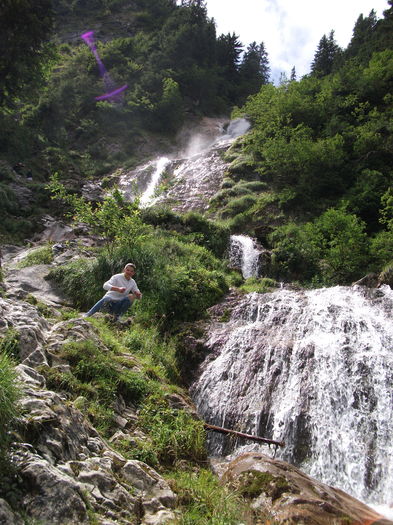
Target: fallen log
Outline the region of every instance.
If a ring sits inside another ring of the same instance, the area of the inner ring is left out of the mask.
[[[235,435],[239,437],[262,442],[267,444],[272,445],[283,447],[285,446],[285,442],[281,441],[277,441],[261,437],[248,434],[233,430],[213,425],[205,423],[204,422],[204,426],[207,430],[211,430],[222,433]]]

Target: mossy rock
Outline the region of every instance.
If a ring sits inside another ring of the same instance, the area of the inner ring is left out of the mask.
[[[264,472],[253,470],[247,470],[240,475],[239,480],[239,490],[243,497],[252,499],[257,497],[262,493],[271,498],[273,501],[279,498],[286,492],[290,491],[291,486],[284,476],[275,476],[268,472]]]
[[[247,154],[242,153],[234,159],[228,166],[226,171],[230,176],[238,178],[244,178],[248,179],[257,177],[257,174],[255,174],[254,166],[254,162],[252,156]]]

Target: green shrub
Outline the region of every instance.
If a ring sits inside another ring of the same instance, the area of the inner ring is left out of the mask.
[[[221,257],[227,248],[229,240],[229,232],[225,227],[210,220],[195,212],[190,212],[183,215],[179,215],[164,207],[152,207],[144,209],[141,213],[142,219],[148,223],[162,228],[168,230],[172,230],[184,235],[197,234],[193,236],[194,242],[209,249],[217,257]]]
[[[392,261],[393,257],[393,230],[386,231],[381,231],[371,239],[370,244],[370,253],[373,267],[375,271],[380,271],[384,266]]]
[[[55,280],[78,307],[88,308],[103,295],[102,285],[114,273],[119,273],[127,262],[132,261],[136,264],[137,270],[136,280],[144,298],[135,302],[133,308],[137,316],[144,318],[151,323],[152,318],[165,322],[167,328],[176,321],[190,321],[202,316],[207,308],[216,302],[228,289],[225,275],[222,269],[222,263],[203,247],[181,241],[169,235],[153,235],[146,238],[143,243],[119,246],[110,253],[106,251],[101,252],[95,260],[82,259],[54,269],[50,272],[50,277]]]
[[[245,195],[241,197],[233,199],[229,202],[221,212],[221,215],[223,218],[228,217],[232,217],[247,210],[256,203],[257,199],[256,195]]]
[[[267,293],[273,291],[276,286],[277,288],[277,283],[275,280],[268,278],[261,278],[251,277],[246,280],[240,287],[240,291],[241,290],[247,293],[255,292],[262,293]]]
[[[369,257],[369,242],[364,230],[364,224],[354,215],[339,209],[329,209],[314,221],[301,226],[290,224],[278,228],[268,237],[273,247],[271,269],[272,273],[276,278],[300,281],[312,281],[331,285],[338,284],[347,284],[359,278],[367,272]]]
[[[40,247],[29,252],[18,264],[18,268],[22,268],[35,265],[44,264],[50,264],[53,260],[52,246],[53,245],[50,244]]]
[[[151,366],[156,366],[161,367],[163,377],[169,381],[179,383],[179,375],[175,355],[176,350],[174,339],[165,339],[163,335],[159,333],[157,326],[151,326],[143,327],[139,325],[128,330],[122,340],[122,342],[129,351],[140,356],[144,363],[151,364]]]
[[[320,255],[320,250],[313,243],[309,234],[308,227],[303,227],[291,223],[277,228],[269,237],[269,241],[273,247],[271,261],[271,267],[270,272],[277,280],[310,280],[318,271],[318,263]]]

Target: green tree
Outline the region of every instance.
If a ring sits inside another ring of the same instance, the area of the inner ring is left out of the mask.
[[[311,73],[318,77],[322,77],[328,75],[333,72],[335,66],[342,52],[341,49],[336,42],[334,36],[334,32],[332,29],[328,37],[324,34],[319,43],[311,65]]]
[[[51,0],[2,0],[0,6],[0,106],[10,103],[13,98],[34,81],[37,83],[42,77],[45,59],[48,55],[50,47],[48,42],[53,23],[53,15],[51,5]]]
[[[369,241],[365,233],[365,224],[355,215],[345,212],[344,210],[331,208],[314,221],[311,233],[311,238],[314,238],[313,243],[318,242],[321,251],[320,272],[324,281],[329,284],[347,284],[359,278],[367,272],[369,257]]]
[[[374,10],[371,10],[369,16],[365,17],[361,14],[358,18],[355,24],[352,37],[344,54],[344,58],[347,59],[352,57],[356,57],[363,61],[367,60],[371,55],[373,50],[371,44],[371,40],[374,34],[377,22],[376,14]]]
[[[216,44],[216,48],[217,66],[219,70],[221,79],[220,88],[220,92],[229,103],[236,101],[238,96],[239,89],[238,85],[239,79],[239,70],[240,58],[243,46],[239,40],[239,37],[234,33],[229,33],[220,35]]]
[[[133,245],[145,235],[149,229],[147,225],[143,224],[141,220],[138,206],[138,202],[127,203],[118,189],[114,189],[112,193],[104,197],[103,201],[94,206],[91,202],[85,201],[83,198],[68,192],[64,186],[59,180],[58,174],[54,174],[51,178],[48,188],[52,194],[52,198],[60,200],[68,206],[70,210],[68,214],[74,221],[87,224],[91,227],[92,232],[103,237],[107,244],[108,251],[112,253],[116,244],[120,243]]]
[[[241,88],[241,95],[245,98],[249,95],[258,92],[262,85],[269,83],[270,70],[267,52],[263,43],[258,45],[254,40],[247,48],[243,56],[239,69]]]
[[[183,100],[181,96],[178,83],[171,78],[165,78],[163,84],[163,92],[162,97],[158,105],[158,114],[161,128],[167,130],[171,130],[174,132],[178,129],[183,121]]]

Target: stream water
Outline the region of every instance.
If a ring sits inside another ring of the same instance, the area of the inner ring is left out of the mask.
[[[203,212],[209,208],[209,200],[220,188],[227,164],[222,158],[222,152],[230,146],[235,139],[246,132],[250,125],[245,119],[238,119],[228,123],[225,128],[218,120],[214,132],[207,135],[200,133],[191,134],[187,144],[176,155],[159,156],[129,172],[123,174],[119,181],[119,188],[127,198],[131,200],[139,196],[142,206],[149,206],[155,204],[165,204],[169,206],[175,211],[184,212],[193,210]],[[165,175],[168,180],[165,189],[160,193],[159,189]]]
[[[259,259],[261,252],[251,237],[244,235],[232,235],[230,239],[229,258],[232,266],[241,270],[243,278],[247,279],[251,277],[257,277],[259,272]]]
[[[213,351],[201,368],[200,377],[190,389],[199,413],[209,423],[285,442],[285,447],[277,451],[277,457],[295,464],[315,478],[339,488],[364,501],[390,504],[389,498],[393,493],[393,339],[393,291],[387,286],[372,290],[361,287],[335,287],[300,292],[283,289],[267,294],[248,294],[236,306],[229,321],[212,327],[207,345]],[[248,449],[258,449],[259,445],[247,445],[242,441],[211,433],[209,444],[211,455],[226,455]]]

